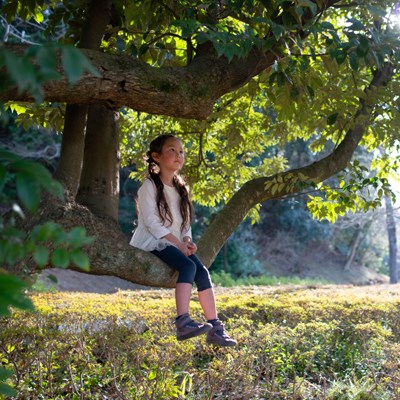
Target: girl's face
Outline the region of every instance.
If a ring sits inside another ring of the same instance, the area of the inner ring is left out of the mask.
[[[160,153],[152,152],[152,158],[158,163],[161,173],[170,172],[176,172],[180,170],[183,166],[184,162],[184,152],[183,148],[182,143],[179,139],[171,137],[166,140],[162,148]]]

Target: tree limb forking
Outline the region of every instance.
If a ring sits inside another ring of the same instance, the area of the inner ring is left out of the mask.
[[[211,264],[223,244],[242,221],[252,207],[264,201],[304,190],[304,184],[301,188],[294,186],[286,185],[272,194],[270,189],[266,189],[266,184],[281,177],[282,182],[286,182],[289,175],[297,176],[301,174],[316,183],[325,180],[343,169],[351,158],[366,129],[368,118],[373,112],[373,105],[360,99],[360,106],[356,117],[357,121],[352,129],[347,132],[343,140],[331,154],[320,160],[302,168],[288,171],[269,177],[263,177],[249,181],[237,192],[212,222],[203,235],[198,244],[198,254],[207,267]],[[97,217],[86,208],[78,204],[69,203],[61,206],[52,205],[50,213],[46,218],[56,221],[60,220],[66,228],[82,224],[86,227],[88,235],[95,237],[95,242],[87,247],[87,251],[91,264],[90,274],[101,275],[113,275],[129,281],[148,286],[171,288],[175,286],[176,276],[173,270],[152,254],[130,247],[115,221]],[[385,64],[383,68],[376,73],[366,91],[387,85],[393,74],[393,65]]]
[[[334,175],[346,167],[364,134],[367,127],[369,118],[372,114],[374,105],[363,99],[360,99],[360,106],[355,118],[356,123],[353,128],[348,131],[342,141],[330,155],[309,165],[277,174],[273,176],[257,178],[247,182],[231,199],[214,219],[205,231],[198,244],[198,253],[205,265],[210,266],[225,242],[254,206],[269,199],[276,198],[303,190],[307,182],[319,183]],[[376,88],[386,86],[395,72],[392,64],[386,62],[381,69],[376,72],[369,86],[366,90],[368,100],[368,93]],[[279,185],[279,189],[272,193],[271,188],[265,187],[269,182],[278,181],[283,183],[292,181],[294,176],[301,181],[300,177],[307,177],[307,181],[301,186],[297,185]]]

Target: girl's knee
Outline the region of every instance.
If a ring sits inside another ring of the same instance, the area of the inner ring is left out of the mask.
[[[210,275],[208,270],[204,265],[200,268],[197,268],[197,273],[195,279],[195,281],[198,291],[203,291],[212,288],[212,284]]]
[[[188,259],[186,263],[184,264],[178,269],[179,273],[177,283],[193,283],[195,280],[195,278],[197,270],[196,264],[192,261]]]

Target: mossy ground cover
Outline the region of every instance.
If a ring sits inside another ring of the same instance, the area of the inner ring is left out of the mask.
[[[239,342],[236,348],[218,348],[207,346],[203,336],[184,342],[177,342],[174,336],[174,298],[172,290],[127,291],[109,295],[78,293],[44,293],[31,295],[37,309],[34,314],[14,311],[11,318],[0,320],[0,358],[2,365],[14,372],[9,382],[18,392],[16,399],[273,399],[400,399],[400,296],[398,286],[383,285],[364,287],[337,286],[305,287],[296,286],[216,288],[219,312],[229,332]],[[201,318],[201,309],[195,300],[192,304],[192,315]]]

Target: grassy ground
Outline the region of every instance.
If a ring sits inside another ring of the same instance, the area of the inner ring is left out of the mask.
[[[241,287],[216,289],[220,314],[229,332],[238,342],[237,348],[220,349],[207,346],[203,336],[181,343],[176,341],[172,322],[174,315],[173,290],[129,291],[106,295],[79,293],[45,293],[32,295],[37,311],[34,315],[15,311],[12,318],[0,320],[0,359],[2,364],[14,372],[10,382],[18,392],[17,399],[218,399],[400,399],[400,298],[398,286],[381,285],[362,287],[340,286],[321,286],[309,287],[288,285],[279,287]],[[192,308],[193,317],[201,318],[200,306],[194,300]]]

